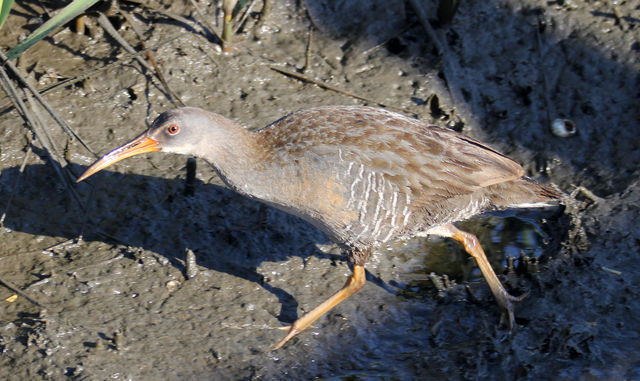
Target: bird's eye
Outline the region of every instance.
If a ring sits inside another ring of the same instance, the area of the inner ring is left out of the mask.
[[[167,129],[168,133],[172,135],[173,135],[177,134],[180,130],[180,129],[177,124],[172,124],[167,127]]]

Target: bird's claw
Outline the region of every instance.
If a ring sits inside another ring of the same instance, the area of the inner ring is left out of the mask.
[[[288,331],[287,335],[270,350],[275,350],[279,349],[285,345],[288,341],[304,330],[308,328],[316,328],[312,325],[310,325],[301,329],[299,326],[298,328],[295,322],[289,326],[277,327],[278,330]]]
[[[506,295],[509,300],[513,302],[520,302],[522,301],[529,296],[530,292],[528,290],[527,292],[521,295],[516,297],[512,295],[507,293]]]
[[[512,330],[515,325],[515,319],[514,312],[513,303],[520,302],[526,298],[529,294],[529,291],[517,297],[510,294],[504,289],[501,297],[497,297],[498,304],[503,308],[503,313],[500,320],[501,325],[507,324],[510,331]],[[507,317],[509,321],[505,322],[505,317]]]
[[[278,329],[283,330],[289,329],[287,335],[274,346],[271,350],[273,351],[281,348],[291,339],[299,333],[301,332],[301,331],[297,329],[295,323],[290,326],[286,327],[281,327]]]

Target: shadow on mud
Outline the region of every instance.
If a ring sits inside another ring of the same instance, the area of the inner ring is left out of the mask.
[[[0,190],[5,199],[11,198],[4,223],[5,228],[38,236],[72,238],[82,236],[84,240],[101,242],[114,246],[122,245],[128,249],[120,251],[134,261],[136,247],[161,255],[185,275],[185,249],[194,250],[198,264],[212,270],[229,274],[256,283],[277,297],[281,307],[277,319],[288,324],[297,318],[298,304],[295,297],[280,288],[272,286],[256,269],[264,261],[285,262],[290,256],[299,256],[305,262],[312,256],[339,261],[347,260],[336,249],[326,254],[315,245],[331,243],[326,236],[305,221],[239,195],[221,186],[195,181],[193,196],[185,195],[185,181],[180,177],[169,179],[107,171],[100,171],[85,183],[74,185],[85,205],[77,205],[48,165],[29,165],[19,179],[18,167],[4,169],[0,175]],[[505,254],[517,257],[520,252],[535,257],[558,251],[565,231],[557,231],[553,225],[537,225],[531,220],[539,215],[527,215],[527,220],[511,218],[484,217],[460,224],[462,228],[478,234],[495,268],[499,269],[506,264]],[[432,295],[434,283],[439,291],[443,291],[430,273],[434,271],[439,275],[447,274],[458,282],[481,278],[475,263],[456,243],[441,240],[435,243],[404,246],[396,245],[393,255],[404,255],[408,258],[422,258],[420,269],[406,273],[407,282],[385,281],[367,271],[367,280],[388,291],[410,297],[420,290],[419,295]],[[73,165],[73,173],[82,173],[85,167]],[[72,252],[63,252],[65,256],[79,255]]]
[[[292,256],[300,256],[305,263],[310,256],[338,261],[347,260],[337,249],[326,254],[315,245],[332,243],[325,235],[305,221],[255,201],[249,200],[219,185],[207,184],[197,179],[193,185],[194,195],[185,195],[185,180],[179,177],[171,179],[104,171],[93,176],[88,183],[74,185],[85,205],[76,204],[66,188],[60,183],[49,165],[29,165],[20,177],[17,167],[5,169],[0,174],[0,192],[5,200],[10,199],[3,228],[39,236],[75,239],[82,235],[83,240],[101,242],[114,246],[124,246],[123,254],[134,261],[136,249],[140,248],[161,255],[185,275],[185,251],[190,248],[196,255],[198,265],[254,282],[277,297],[282,307],[278,317],[280,321],[291,324],[297,317],[298,303],[292,295],[277,287],[273,287],[256,268],[264,261],[283,262]],[[367,280],[389,291],[394,292],[384,281],[368,272]],[[73,165],[73,173],[82,173],[86,167]],[[76,255],[62,250],[64,256]]]

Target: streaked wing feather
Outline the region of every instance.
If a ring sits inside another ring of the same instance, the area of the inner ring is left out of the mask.
[[[520,165],[496,151],[473,139],[444,128],[428,125],[418,120],[377,108],[341,106],[329,106],[305,110],[286,116],[261,131],[281,149],[270,151],[279,156],[283,163],[290,162],[292,157],[303,157],[311,153],[335,161],[338,149],[342,160],[362,164],[373,171],[380,172],[406,192],[427,203],[473,192],[483,187],[523,177],[524,171]]]

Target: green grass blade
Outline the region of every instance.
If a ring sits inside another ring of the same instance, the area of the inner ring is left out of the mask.
[[[21,43],[9,51],[6,56],[10,59],[13,59],[17,57],[25,50],[35,43],[48,35],[53,30],[66,23],[83,12],[99,0],[75,0],[64,8],[57,14],[41,26],[31,34]]]
[[[0,0],[0,27],[3,25],[9,14],[12,5],[14,1],[12,0]]]

